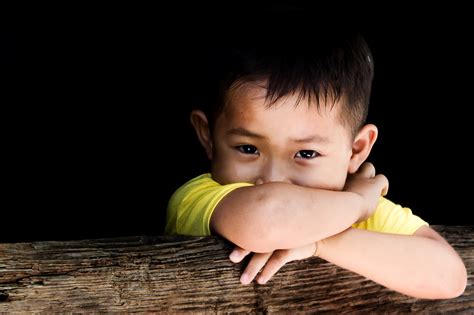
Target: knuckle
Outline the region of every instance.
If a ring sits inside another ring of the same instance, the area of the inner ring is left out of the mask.
[[[370,167],[368,167],[371,174],[374,175],[375,175],[376,170],[373,164],[371,162],[369,166]]]
[[[364,167],[366,170],[370,170],[375,169],[374,165],[370,162],[366,162],[364,163]]]

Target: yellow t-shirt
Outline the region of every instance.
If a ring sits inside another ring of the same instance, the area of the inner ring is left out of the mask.
[[[254,185],[249,183],[236,183],[225,185],[221,185],[212,179],[210,174],[208,173],[199,176],[189,181],[182,186],[174,193],[169,202],[167,212],[167,222],[165,230],[165,234],[177,234],[199,236],[206,236],[211,235],[210,228],[210,219],[213,212],[219,202],[230,192],[237,188]],[[388,233],[411,235],[419,228],[424,225],[429,225],[424,220],[413,214],[409,208],[403,208],[399,205],[397,205],[385,198],[381,197],[376,210],[372,216],[365,221],[351,225],[356,228],[379,232]]]

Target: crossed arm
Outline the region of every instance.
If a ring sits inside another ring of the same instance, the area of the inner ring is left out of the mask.
[[[360,274],[378,283],[401,293],[418,298],[439,299],[456,297],[462,294],[466,286],[466,270],[459,256],[441,236],[429,227],[423,226],[413,236],[386,234],[350,228],[338,234],[318,242],[320,257],[339,266]],[[290,261],[302,259],[312,256],[315,249],[314,243],[296,248],[285,250],[278,250],[267,253],[254,254],[241,279],[242,283],[248,283],[262,270],[257,279],[259,283],[264,284],[285,264]],[[240,262],[250,251],[238,248],[231,255],[231,261]]]
[[[221,202],[211,220],[211,225],[215,232],[224,236],[239,247],[231,254],[231,261],[238,262],[251,252],[255,252],[241,278],[242,283],[249,283],[261,272],[256,280],[263,284],[287,262],[312,256],[318,246],[319,257],[347,269],[353,271],[389,288],[410,296],[430,299],[451,298],[461,295],[466,287],[467,277],[465,266],[460,258],[448,243],[437,233],[427,226],[421,227],[413,236],[379,233],[351,228],[352,224],[368,217],[375,207],[374,200],[378,200],[384,185],[380,178],[370,183],[364,180],[354,184],[351,189],[340,192],[313,189],[282,183],[272,183],[239,189],[232,193]]]

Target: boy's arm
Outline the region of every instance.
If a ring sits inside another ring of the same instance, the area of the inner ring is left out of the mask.
[[[461,259],[451,246],[437,233],[425,225],[412,236],[379,233],[351,228],[343,232],[318,242],[320,257],[344,268],[353,271],[389,288],[413,297],[435,299],[456,297],[462,294],[466,286],[467,276],[466,269]]]
[[[426,226],[422,226],[413,236],[390,234],[386,234],[351,228],[327,239],[318,242],[319,256],[346,269],[356,272],[374,281],[399,292],[413,297],[434,299],[453,298],[462,294],[466,286],[467,280],[467,273],[463,262],[451,246],[438,233]],[[242,284],[248,284],[256,277],[258,283],[264,284],[285,264],[290,261],[303,259],[312,256],[316,247],[313,243],[298,248],[283,250],[278,250],[270,253],[254,254],[242,274],[241,280]],[[249,252],[237,247],[232,253],[231,260],[236,263],[241,261]]]
[[[221,235],[238,246],[257,253],[265,253],[280,249],[296,248],[328,237],[344,231],[356,222],[364,219],[369,216],[376,207],[380,196],[386,193],[388,182],[386,178],[382,175],[375,176],[375,170],[370,163],[366,163],[352,178],[346,186],[344,191],[334,191],[311,188],[279,182],[275,182],[254,186],[240,188],[231,192],[218,204],[211,218],[211,227],[214,232]]]
[[[228,194],[217,206],[211,218],[211,227],[217,234],[221,235],[236,245],[254,252],[268,252],[283,248],[293,248],[325,238],[338,233],[348,228],[362,216],[363,210],[362,198],[355,193],[347,192],[338,192],[314,189],[283,183],[270,183],[261,185],[239,188]]]

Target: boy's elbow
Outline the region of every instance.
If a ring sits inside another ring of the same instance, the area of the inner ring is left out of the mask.
[[[444,275],[439,281],[437,293],[427,298],[440,299],[449,299],[456,298],[462,295],[466,289],[467,283],[467,273],[465,265],[459,257],[457,257],[456,261],[449,266]]]
[[[252,224],[250,224],[244,228],[240,230],[238,234],[235,237],[233,243],[252,252],[259,253],[266,253],[271,252],[281,247],[281,243],[279,239],[282,233],[278,231],[278,227],[272,225],[267,222],[261,222],[258,220]]]
[[[251,238],[241,237],[240,239],[235,242],[233,242],[234,244],[251,252],[258,253],[268,253],[273,251],[277,249],[274,245],[274,243],[270,241],[263,238]]]
[[[265,202],[255,208],[259,210],[253,212],[246,224],[242,225],[239,230],[237,230],[233,238],[232,242],[240,247],[256,253],[268,253],[280,248],[282,244],[282,239],[286,234],[282,228],[282,226],[275,216],[275,208],[271,202]]]
[[[234,235],[222,235],[234,244],[238,246],[251,252],[258,253],[266,253],[271,252],[277,249],[276,242],[271,236],[273,233],[268,230],[272,229],[267,227],[254,228],[251,226],[247,226],[246,228],[240,229],[238,233],[231,233]]]
[[[228,208],[223,211],[215,212],[211,220],[215,231],[236,245],[247,250],[258,253],[265,253],[273,251],[281,247],[288,235],[287,231],[287,220],[282,218],[281,204],[274,199],[276,192],[267,186],[266,189],[253,189],[251,197],[247,197],[249,202]],[[226,202],[232,201],[229,197]],[[231,195],[232,198],[238,195]],[[241,188],[243,193],[245,188]]]
[[[454,268],[451,281],[450,281],[449,285],[444,286],[445,288],[444,295],[442,298],[448,299],[455,298],[461,296],[464,292],[466,288],[467,284],[467,273],[466,268],[463,262],[459,258],[459,261]]]

